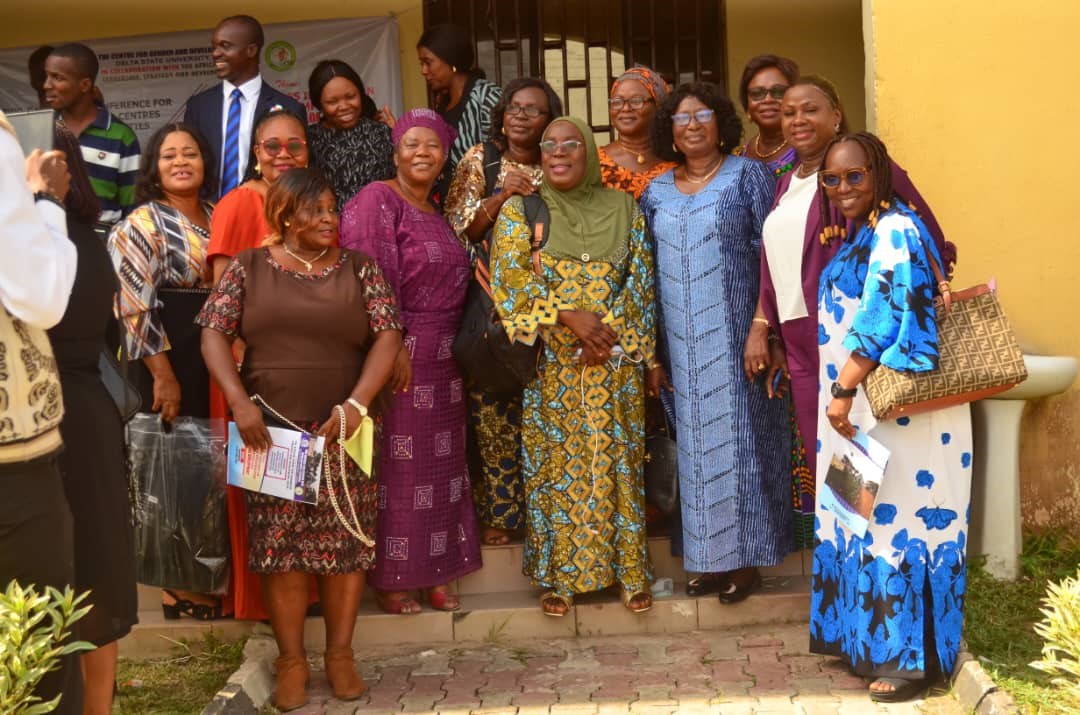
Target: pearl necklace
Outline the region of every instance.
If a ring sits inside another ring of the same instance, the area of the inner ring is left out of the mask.
[[[701,178],[691,178],[688,173],[686,168],[684,165],[684,180],[689,183],[694,184],[703,184],[710,180],[718,171],[724,162],[724,157],[721,156],[720,160],[714,168]]]
[[[754,148],[755,152],[760,159],[766,159],[770,158],[778,153],[787,146],[787,141],[785,138],[778,147],[769,153],[763,153],[761,149],[761,136],[760,133],[755,137],[755,143]]]
[[[286,254],[293,258],[304,265],[306,272],[310,273],[313,269],[313,264],[317,262],[327,254],[329,247],[325,248],[316,256],[310,261],[306,260],[289,249],[288,245],[282,240],[282,248]]]
[[[644,165],[646,162],[646,158],[644,153],[640,153],[627,146],[619,137],[616,141],[625,151],[636,156],[636,161],[638,165]]]

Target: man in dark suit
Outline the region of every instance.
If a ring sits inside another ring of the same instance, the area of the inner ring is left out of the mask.
[[[245,15],[227,17],[219,23],[212,36],[212,56],[217,77],[223,82],[193,96],[187,102],[184,121],[198,128],[207,138],[213,155],[206,165],[216,167],[221,196],[242,182],[249,156],[254,119],[273,105],[280,105],[306,123],[306,111],[300,103],[275,89],[263,80],[259,73],[259,59],[264,41],[263,28],[255,18]]]

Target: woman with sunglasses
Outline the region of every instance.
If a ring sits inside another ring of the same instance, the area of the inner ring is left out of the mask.
[[[960,405],[893,420],[876,421],[860,383],[879,363],[904,372],[926,372],[938,367],[938,342],[934,302],[936,280],[931,263],[942,266],[942,258],[925,222],[896,192],[891,180],[893,168],[884,144],[872,134],[839,135],[825,147],[819,179],[823,205],[841,212],[850,228],[821,274],[818,299],[820,383],[817,470],[823,478],[832,460],[859,431],[880,443],[891,452],[864,534],[838,518],[826,496],[831,487],[821,481],[810,620],[811,651],[841,657],[858,676],[875,679],[868,688],[872,701],[895,702],[915,698],[954,668],[962,630],[966,561],[966,516],[970,503],[972,432],[969,404]]]
[[[244,182],[224,196],[215,208],[210,229],[210,240],[207,252],[213,276],[213,284],[217,283],[230,261],[242,251],[261,246],[271,233],[264,215],[265,198],[269,189],[280,176],[293,169],[307,167],[309,159],[305,125],[281,105],[274,105],[257,117],[253,125],[251,153]],[[264,620],[269,617],[263,602],[259,577],[248,569],[248,528],[244,489],[227,487],[227,498],[232,558],[232,577],[231,590],[235,619]],[[216,385],[211,385],[211,418],[227,419],[229,415],[225,399]],[[244,345],[242,339],[231,343],[237,364],[243,363]],[[317,601],[317,590],[313,578],[311,584],[311,602]],[[298,253],[299,259],[310,260],[315,256]]]
[[[544,243],[533,253],[533,226],[526,220],[524,200],[514,196],[505,204],[496,224],[492,276],[495,304],[511,339],[530,345],[542,339],[537,378],[526,387],[523,404],[523,467],[528,518],[524,570],[536,585],[550,590],[541,597],[542,612],[555,618],[568,615],[575,595],[619,585],[623,605],[634,614],[650,610],[652,571],[645,533],[643,471],[644,445],[644,366],[654,360],[655,338],[653,258],[643,217],[631,195],[602,186],[597,148],[588,124],[578,119],[562,116],[547,127],[541,145],[544,178],[539,193],[550,214]]]
[[[730,155],[741,137],[741,126],[732,103],[710,82],[681,85],[660,107],[654,129],[654,143],[663,158],[678,161],[679,167],[651,181],[640,202],[653,235],[657,265],[658,311],[670,364],[649,363],[648,393],[673,392],[678,436],[678,465],[682,520],[681,541],[685,570],[696,575],[686,585],[689,595],[718,593],[721,603],[738,603],[762,586],[759,568],[779,564],[790,550],[790,485],[784,408],[742,377],[742,348],[757,300],[761,227],[773,196],[773,177],[762,163]]]
[[[818,338],[817,291],[821,272],[852,228],[835,207],[824,207],[817,189],[817,177],[828,142],[848,129],[836,87],[823,78],[807,74],[796,81],[786,92],[781,107],[783,135],[798,153],[796,168],[779,179],[772,210],[764,224],[761,257],[761,280],[758,309],[747,334],[744,356],[744,373],[750,381],[765,375],[764,387],[770,397],[783,395],[789,386],[798,430],[796,441],[806,444],[817,432],[818,362]],[[891,162],[893,189],[922,215],[950,272],[957,249],[946,241],[930,209],[903,170]],[[815,459],[807,459],[807,485],[800,487],[800,508],[803,515],[814,514]],[[809,515],[799,520],[809,525]]]
[[[469,149],[457,166],[445,206],[446,219],[485,270],[489,270],[490,234],[500,210],[509,197],[534,194],[538,189],[542,179],[539,142],[551,119],[562,114],[562,102],[545,80],[533,78],[517,78],[508,83],[493,111],[491,138]],[[469,465],[477,514],[482,526],[482,541],[489,545],[504,545],[524,527],[524,499],[521,475],[521,392],[502,394],[483,389],[483,385],[471,384],[469,391]],[[482,372],[487,366],[472,366]]]
[[[795,150],[782,133],[780,107],[786,90],[799,78],[799,68],[793,60],[770,54],[754,56],[746,64],[739,84],[739,98],[747,117],[757,128],[757,134],[733,153],[764,162],[777,178],[793,169],[796,156]]]
[[[651,129],[658,106],[668,96],[669,86],[659,74],[644,66],[636,66],[626,71],[613,83],[609,100],[609,121],[617,136],[613,142],[599,149],[601,173],[604,186],[629,193],[638,200],[651,180],[674,167],[674,162],[660,160],[651,143]]]

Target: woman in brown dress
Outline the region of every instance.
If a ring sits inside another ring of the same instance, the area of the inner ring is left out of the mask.
[[[257,394],[277,413],[308,430],[328,437],[322,484],[316,505],[307,505],[247,491],[250,571],[261,574],[265,601],[279,651],[274,700],[280,710],[296,709],[307,702],[308,667],[302,642],[308,591],[308,573],[317,575],[326,630],[326,674],[337,699],[358,699],[367,689],[354,664],[351,642],[366,571],[374,564],[373,536],[375,520],[376,482],[358,468],[336,443],[343,417],[347,434],[352,436],[390,376],[395,356],[401,346],[401,324],[394,294],[376,264],[365,255],[338,247],[338,220],[335,197],[321,173],[296,168],[280,177],[266,194],[265,216],[271,235],[264,246],[244,251],[232,259],[197,321],[203,328],[203,353],[211,375],[223,391],[245,446],[266,450],[271,444],[262,413],[250,397]],[[360,529],[342,524],[326,492],[337,488],[337,502],[347,499],[354,505]],[[241,372],[236,371],[230,343],[243,339],[247,347]],[[343,461],[350,485],[346,493],[329,481],[338,475]]]
[[[660,160],[651,146],[651,128],[657,108],[669,93],[668,85],[659,74],[643,66],[637,66],[626,71],[614,82],[609,100],[609,115],[611,126],[617,133],[617,139],[599,150],[603,186],[630,193],[637,201],[653,178],[675,167],[676,163]]]

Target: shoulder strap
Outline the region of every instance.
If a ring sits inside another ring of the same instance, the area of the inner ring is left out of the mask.
[[[485,180],[485,188],[484,197],[491,196],[494,192],[501,164],[501,155],[496,145],[492,141],[488,140],[483,142],[483,154],[482,163]]]
[[[525,217],[531,228],[533,239],[531,249],[531,257],[534,271],[537,275],[541,274],[540,261],[539,257],[540,251],[546,244],[548,236],[547,232],[550,222],[550,212],[544,200],[538,193],[523,197],[525,212]]]

